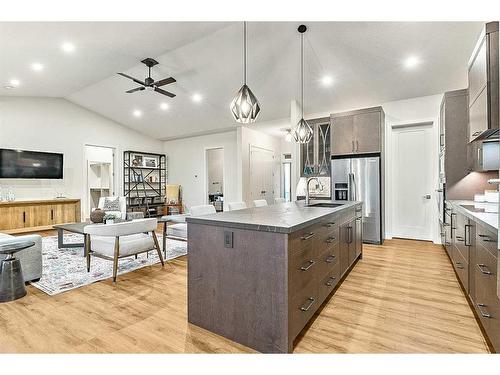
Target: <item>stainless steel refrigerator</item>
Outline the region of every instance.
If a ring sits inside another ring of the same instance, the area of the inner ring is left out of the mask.
[[[379,244],[383,243],[383,225],[381,173],[381,162],[380,156],[344,157],[333,157],[331,161],[331,186],[332,198],[336,200],[351,200],[363,202],[363,242]]]

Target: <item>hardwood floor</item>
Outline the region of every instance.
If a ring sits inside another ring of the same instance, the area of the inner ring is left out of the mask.
[[[487,353],[488,349],[479,327],[456,279],[452,267],[440,246],[425,242],[398,240],[387,240],[383,246],[364,245],[364,258],[359,261],[341,286],[295,343],[295,353]],[[163,269],[158,265],[145,268],[120,276],[116,285],[107,280],[51,297],[33,287],[28,287],[28,297],[12,302],[0,304],[0,352],[87,353],[226,353],[253,352],[252,350],[187,323],[187,256],[169,262]],[[52,231],[43,235],[54,235]]]

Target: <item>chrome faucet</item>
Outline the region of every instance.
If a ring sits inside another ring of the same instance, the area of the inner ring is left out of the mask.
[[[309,204],[309,199],[310,201],[309,194],[309,185],[312,180],[315,180],[316,182],[316,188],[318,188],[320,183],[318,179],[319,178],[314,177],[310,177],[312,178],[307,179],[306,186],[305,204],[307,207]]]

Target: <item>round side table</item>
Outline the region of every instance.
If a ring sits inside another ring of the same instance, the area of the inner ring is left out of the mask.
[[[6,255],[5,259],[1,262],[0,269],[0,302],[6,302],[15,300],[23,297],[27,294],[26,290],[20,260],[14,257],[15,252],[34,246],[36,244],[31,241],[20,241],[7,244],[0,245],[0,254]]]

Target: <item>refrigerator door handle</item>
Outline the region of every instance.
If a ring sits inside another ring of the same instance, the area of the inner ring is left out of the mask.
[[[356,201],[358,200],[358,194],[356,184],[355,174],[353,172],[352,174],[352,178],[353,192],[354,192],[353,196],[353,200]]]

